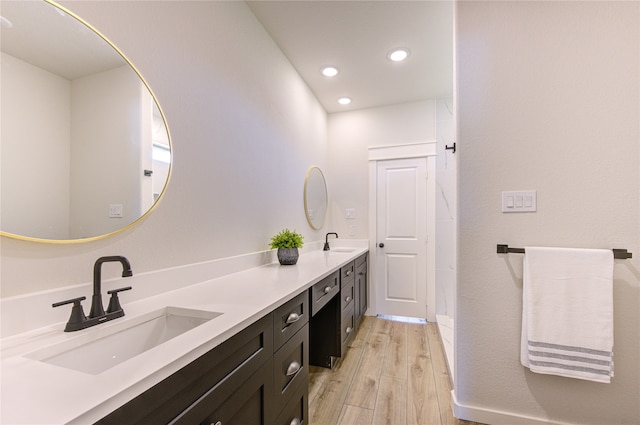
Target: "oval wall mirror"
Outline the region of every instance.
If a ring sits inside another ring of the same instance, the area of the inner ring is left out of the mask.
[[[327,211],[328,197],[326,184],[324,176],[320,168],[313,166],[307,171],[305,180],[304,191],[304,205],[306,217],[309,224],[314,230],[320,230],[324,224]]]
[[[51,2],[2,0],[0,77],[2,121],[0,136],[1,150],[0,235],[42,242],[78,242],[98,239],[130,227],[153,209],[163,194],[170,176],[171,160],[171,144],[163,114],[149,88],[137,71],[115,46],[75,15]]]

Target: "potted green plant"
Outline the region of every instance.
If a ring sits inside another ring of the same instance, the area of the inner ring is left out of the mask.
[[[293,265],[297,263],[299,256],[298,248],[303,247],[303,235],[285,228],[277,234],[271,238],[270,247],[273,249],[278,249],[277,254],[280,264],[285,265]]]

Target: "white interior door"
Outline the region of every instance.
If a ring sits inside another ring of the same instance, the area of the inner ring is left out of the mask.
[[[427,240],[428,235],[427,222],[427,157],[377,161],[376,190],[376,304],[376,313],[421,318],[427,318]]]

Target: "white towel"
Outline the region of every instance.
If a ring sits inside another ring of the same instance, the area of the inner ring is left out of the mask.
[[[521,363],[533,372],[557,375],[606,383],[610,382],[613,375],[613,256],[612,250],[525,247],[523,286],[523,309],[521,355]]]

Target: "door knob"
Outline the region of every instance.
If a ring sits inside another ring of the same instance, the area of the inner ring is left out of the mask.
[[[379,246],[381,248],[385,247],[384,246],[384,243],[379,243],[378,247]]]

